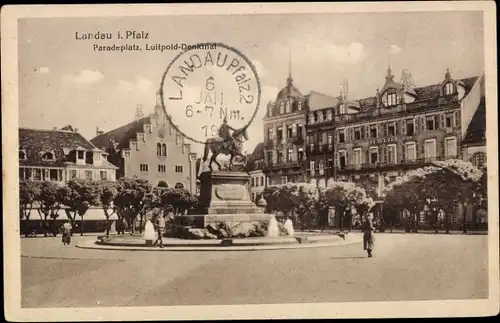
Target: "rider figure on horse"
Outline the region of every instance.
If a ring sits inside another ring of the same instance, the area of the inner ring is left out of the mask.
[[[227,119],[225,116],[223,122],[218,131],[218,135],[223,139],[223,144],[226,149],[229,149],[234,146],[235,140],[231,134],[229,130],[234,131],[236,130],[227,124]]]

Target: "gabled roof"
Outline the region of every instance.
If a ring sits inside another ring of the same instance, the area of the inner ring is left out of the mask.
[[[151,123],[150,116],[146,116],[137,120],[135,120],[123,126],[117,128],[113,130],[99,135],[91,139],[92,144],[99,148],[104,149],[112,148],[112,141],[118,144],[116,149],[125,149],[130,148],[130,140],[134,140],[137,138],[136,134],[144,131],[143,125]]]
[[[479,105],[466,131],[464,138],[462,142],[465,145],[471,145],[481,143],[485,143],[486,139],[486,121],[485,100],[484,96],[481,100]]]
[[[312,91],[307,95],[307,99],[309,110],[309,111],[313,111],[320,110],[327,108],[332,108],[336,106],[339,102],[339,99],[335,97],[318,92],[314,91]]]
[[[71,151],[79,147],[89,151],[94,150],[96,147],[79,133],[71,131],[61,130],[47,130],[37,129],[19,128],[19,145],[20,149],[24,149],[26,153],[26,159],[23,163],[46,165],[64,165],[65,159],[65,152]],[[55,161],[42,161],[42,154],[45,152],[49,152],[54,153]]]

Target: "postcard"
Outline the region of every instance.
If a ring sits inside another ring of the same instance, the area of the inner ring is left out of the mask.
[[[496,27],[495,3],[489,1],[391,2],[370,3],[285,3],[3,6],[2,11],[2,101],[4,285],[6,318],[13,321],[72,321],[131,320],[462,317],[495,316],[499,311],[499,273]]]

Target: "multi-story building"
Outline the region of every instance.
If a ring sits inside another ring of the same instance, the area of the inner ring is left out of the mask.
[[[70,126],[61,129],[45,130],[37,129],[19,128],[19,180],[46,181],[52,181],[62,185],[72,179],[103,180],[114,181],[117,168],[106,160],[107,154],[106,152],[98,148],[86,139]]]
[[[262,142],[256,146],[254,150],[251,154],[247,156],[247,163],[245,167],[245,171],[247,171],[250,176],[250,194],[252,201],[257,202],[257,197],[263,192],[265,187],[269,184],[269,178],[263,173],[262,169],[264,162],[264,143]]]
[[[287,79],[287,84],[277,95],[275,102],[269,102],[267,106],[267,113],[263,120],[264,128],[264,164],[262,170],[265,175],[269,178],[269,185],[284,184],[288,182],[305,182],[305,176],[304,166],[305,158],[305,115],[304,111],[307,99],[293,84],[293,80],[290,74]]]
[[[171,126],[160,104],[158,93],[154,113],[144,117],[140,117],[129,123],[106,133],[99,133],[90,141],[96,146],[108,152],[108,160],[118,167],[117,177],[135,177],[148,180],[155,186],[182,188],[194,193],[196,192],[196,181],[197,177],[196,162],[196,154],[191,152],[191,145],[184,142],[184,138]]]
[[[334,132],[335,148],[335,165],[338,180],[364,181],[364,186],[371,185],[375,186],[380,194],[388,178],[390,180],[410,169],[420,167],[432,161],[453,158],[461,158],[460,149],[463,136],[470,120],[480,105],[482,94],[482,77],[473,77],[460,80],[453,79],[448,70],[443,80],[437,84],[423,87],[414,87],[409,84],[396,83],[389,67],[385,83],[381,90],[377,90],[375,97],[358,100],[360,108],[358,113],[342,113],[335,115],[335,128]]]
[[[339,97],[333,97],[312,91],[308,97],[306,109],[307,117],[306,124],[307,142],[306,151],[307,161],[306,165],[308,182],[324,187],[335,180],[334,155],[334,116],[347,113],[355,113],[359,111],[359,103],[347,100],[346,93],[343,91]]]
[[[480,168],[486,166],[486,155],[487,151],[486,146],[486,119],[485,98],[483,97],[480,104],[471,121],[465,133],[462,143],[462,152],[463,160],[469,161],[474,165]]]

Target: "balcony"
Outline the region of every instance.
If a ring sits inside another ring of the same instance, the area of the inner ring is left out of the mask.
[[[263,171],[272,171],[279,170],[284,169],[282,170],[297,168],[302,168],[304,165],[304,161],[285,161],[283,162],[269,163],[265,163],[263,166]]]
[[[406,169],[417,168],[427,166],[431,164],[435,161],[441,161],[449,159],[459,159],[461,156],[435,156],[437,157],[425,158],[420,158],[412,160],[401,160],[396,163],[389,163],[385,162],[369,163],[359,164],[355,165],[351,164],[343,166],[344,167],[338,166],[336,168],[337,172],[342,173],[356,172],[385,171],[396,169]]]
[[[304,140],[302,136],[298,136],[297,135],[289,137],[288,137],[286,141],[290,144],[296,146],[302,146],[304,144]]]
[[[267,149],[274,149],[275,145],[274,141],[270,140],[268,142],[267,140],[264,144],[264,148]]]
[[[309,156],[316,155],[332,153],[333,155],[334,151],[334,147],[333,144],[317,144],[315,145],[308,145],[306,149],[306,151]]]

